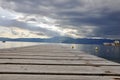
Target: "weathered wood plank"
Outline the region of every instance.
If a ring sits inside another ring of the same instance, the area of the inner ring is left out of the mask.
[[[60,65],[64,65],[79,66],[91,66],[89,65],[93,66],[91,65],[96,66],[94,65],[99,66],[120,66],[120,64],[114,62],[108,61],[95,61],[81,60],[75,60],[77,61],[73,60],[37,60],[31,59],[33,60],[27,59],[0,59],[0,64],[20,64],[18,65],[22,64],[35,65],[47,65],[47,64],[51,65],[49,64],[54,65],[58,65],[56,64]]]
[[[63,50],[62,53],[56,53],[58,52],[50,53],[52,52],[47,53],[49,52],[45,53],[47,52],[42,52],[36,53],[33,51],[34,52],[29,52],[23,53],[25,52],[21,53],[22,52],[18,53],[0,53],[0,58],[22,58],[20,57],[25,58],[43,58],[48,59],[48,58],[52,59],[50,58],[55,59],[53,58],[57,59],[55,58],[60,59],[87,59],[90,60],[88,59],[95,60],[104,60],[104,59],[96,57],[97,56],[90,55],[80,52],[76,54],[77,53],[68,53],[70,52],[65,53]]]
[[[44,56],[31,56],[23,55],[25,56],[17,55],[19,56],[15,55],[14,56],[12,55],[4,55],[0,56],[0,58],[30,58],[43,59],[79,59],[77,60],[81,59],[85,59],[88,60],[86,59],[97,60],[102,60],[104,59],[93,56],[86,56],[88,55],[84,56],[50,56],[52,55]]]
[[[0,76],[0,80],[120,80],[120,77],[118,76],[79,76],[69,75],[71,76],[67,75],[24,75],[10,74],[1,74]]]
[[[111,75],[117,75],[115,76],[119,75],[120,77],[120,72],[117,70],[120,70],[120,67],[118,66],[108,66],[110,67],[106,66],[67,66],[51,65],[10,65],[6,64],[8,65],[0,65],[0,73],[11,73],[15,72],[13,73],[28,74],[56,74],[60,75],[59,74],[78,75],[109,75],[113,76]]]
[[[60,45],[41,45],[37,46],[32,46],[28,47],[16,48],[8,49],[4,49],[0,50],[0,53],[4,53],[9,52],[7,53],[12,52],[17,52],[15,53],[19,52],[17,53],[22,52],[32,52],[30,51],[35,52],[53,52],[62,53],[64,50],[64,52],[68,52],[73,53],[71,52],[75,53],[79,53],[81,51],[76,51],[75,49],[71,49],[71,47],[65,47],[64,45],[64,47]]]
[[[50,53],[42,52],[35,53],[34,51],[34,53],[30,52],[22,52],[16,53],[12,53],[8,52],[10,53],[0,53],[0,56],[10,55],[15,56],[60,56],[64,57],[64,56],[68,57],[79,56],[84,56],[84,57],[88,56],[93,57],[93,55],[89,55],[85,53],[82,53],[80,52],[76,54],[77,53],[64,53],[66,52],[59,53],[55,52],[57,53],[49,52]],[[95,55],[95,57],[96,57],[96,56]]]
[[[91,58],[82,58],[76,57],[72,58],[68,57],[69,58],[63,57],[29,57],[23,56],[25,57],[17,56],[5,56],[3,57],[4,56],[0,57],[0,59],[29,59],[42,60],[95,60],[93,61],[97,60],[95,61],[101,61],[99,60],[103,61],[103,59]]]

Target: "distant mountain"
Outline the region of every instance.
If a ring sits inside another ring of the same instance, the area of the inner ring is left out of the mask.
[[[44,39],[38,38],[15,38],[17,39],[12,39],[12,41],[17,41],[30,42],[44,42]]]
[[[0,37],[0,41],[10,41],[11,39],[10,38],[6,38]]]
[[[60,37],[46,38],[18,38],[14,39],[8,38],[2,38],[1,36],[0,41],[16,41],[29,42],[43,42],[56,43],[66,43],[79,44],[104,44],[102,43],[106,42],[110,43],[114,41],[115,40],[107,39],[93,39],[81,38],[73,39],[75,38],[65,37]]]
[[[82,44],[102,44],[106,42],[111,43],[115,40],[105,39],[93,39],[81,38],[83,39],[79,38],[81,39],[67,39],[64,41],[62,42],[65,43],[69,43]]]

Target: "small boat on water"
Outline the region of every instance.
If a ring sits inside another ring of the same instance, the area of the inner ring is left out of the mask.
[[[103,43],[103,45],[107,46],[111,46],[111,43]]]
[[[103,45],[108,46],[120,46],[120,41],[116,40],[112,43],[103,43]]]

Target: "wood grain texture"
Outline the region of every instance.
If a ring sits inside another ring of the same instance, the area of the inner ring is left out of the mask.
[[[72,48],[68,46],[47,44],[43,45],[41,45],[25,47],[8,49],[1,49],[0,52],[0,80],[120,80],[120,64],[118,63],[113,62],[85,53],[83,51],[79,51],[74,49],[70,49]]]

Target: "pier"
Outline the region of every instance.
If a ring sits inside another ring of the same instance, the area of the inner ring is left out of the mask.
[[[67,46],[56,44],[57,45],[49,44],[43,44],[39,45],[26,47],[17,48],[5,49],[1,49],[0,52],[0,80],[120,80],[120,64],[98,57],[85,53],[85,52],[74,49],[69,46]]]

